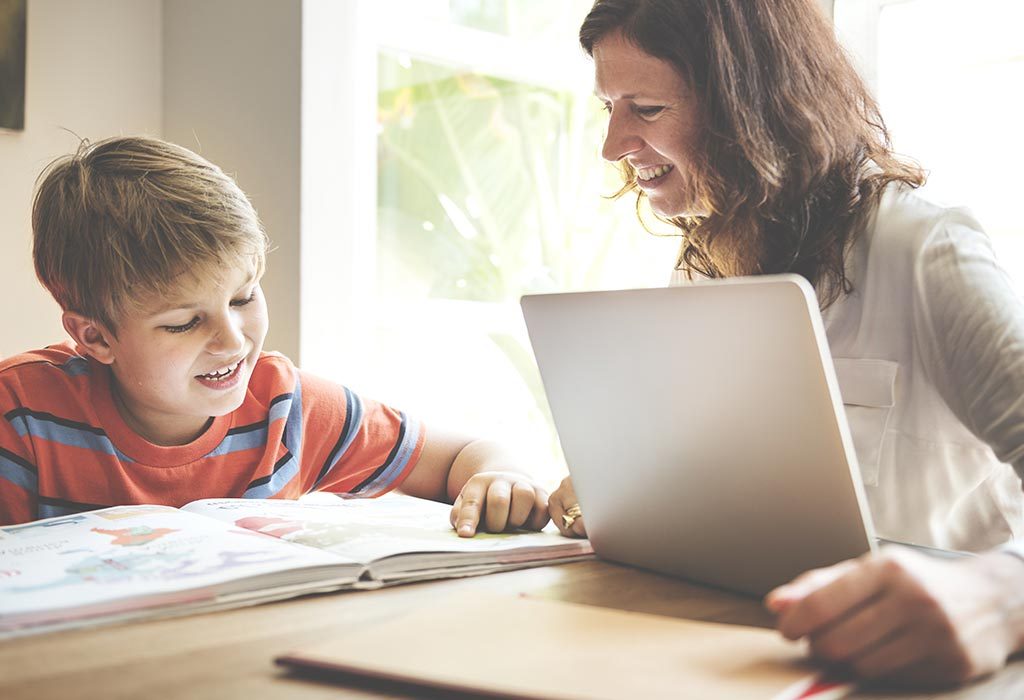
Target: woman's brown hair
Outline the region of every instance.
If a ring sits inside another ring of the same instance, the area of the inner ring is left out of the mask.
[[[703,132],[699,158],[692,164],[698,189],[693,199],[706,207],[707,215],[670,219],[684,236],[676,268],[710,277],[787,272],[802,274],[816,287],[822,309],[853,289],[844,271],[846,256],[853,241],[867,225],[887,185],[897,182],[916,188],[926,179],[920,168],[897,159],[876,103],[834,36],[831,26],[813,0],[597,0],[580,28],[580,43],[590,56],[601,38],[616,31],[645,53],[671,63],[691,87],[698,100]],[[623,161],[625,185],[619,194],[635,189],[635,172]],[[639,192],[638,213],[644,195]]]

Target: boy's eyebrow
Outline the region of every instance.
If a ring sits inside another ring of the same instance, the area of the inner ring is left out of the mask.
[[[150,315],[154,316],[175,311],[182,311],[193,310],[201,308],[202,304],[182,299],[171,299],[150,311]],[[258,276],[255,274],[249,278],[240,286],[239,290],[258,282]]]
[[[182,301],[172,300],[152,310],[150,315],[159,315],[173,311],[184,310],[190,310],[199,308],[199,304]]]

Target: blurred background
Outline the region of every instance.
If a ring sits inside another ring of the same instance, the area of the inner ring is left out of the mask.
[[[552,483],[565,471],[517,304],[524,293],[664,285],[674,264],[679,240],[639,226],[633,197],[612,201],[619,177],[599,156],[605,117],[592,93],[592,68],[575,40],[590,0],[0,0],[0,7],[26,7],[24,128],[0,133],[0,356],[62,340],[59,311],[35,280],[31,267],[29,213],[34,179],[50,159],[76,148],[79,139],[143,133],[166,138],[196,150],[235,176],[255,204],[275,245],[264,284],[273,319],[267,347],[286,353],[305,368],[448,427],[518,444],[540,476]],[[1024,154],[1024,34],[1024,3],[1014,0],[821,0],[839,35],[879,99],[897,148],[931,171],[930,197],[971,207],[991,235],[1011,275],[1024,280],[1024,222],[1016,203]]]

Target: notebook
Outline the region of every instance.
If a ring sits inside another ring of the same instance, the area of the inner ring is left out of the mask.
[[[549,404],[595,553],[604,558],[752,595],[761,595],[807,570],[861,555],[875,548],[872,525],[815,294],[806,280],[794,274],[709,281],[679,287],[523,296],[522,308]]]
[[[855,688],[849,681],[818,675],[799,645],[784,640],[774,631],[743,626],[693,621],[547,600],[477,594],[438,600],[435,605],[395,611],[389,618],[354,629],[339,630],[339,634],[277,657],[277,663],[300,672],[318,671],[321,679],[353,683],[365,678],[393,685],[404,694],[420,697],[427,688],[439,691],[427,697],[463,697],[528,698],[534,700],[591,700],[629,698],[727,698],[735,700],[836,700]]]

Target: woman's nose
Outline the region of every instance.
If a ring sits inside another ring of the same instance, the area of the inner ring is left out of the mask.
[[[627,115],[620,115],[613,109],[608,122],[608,126],[602,150],[602,157],[611,162],[617,162],[629,155],[640,150],[644,147],[644,141],[635,131],[632,127],[631,122]]]

